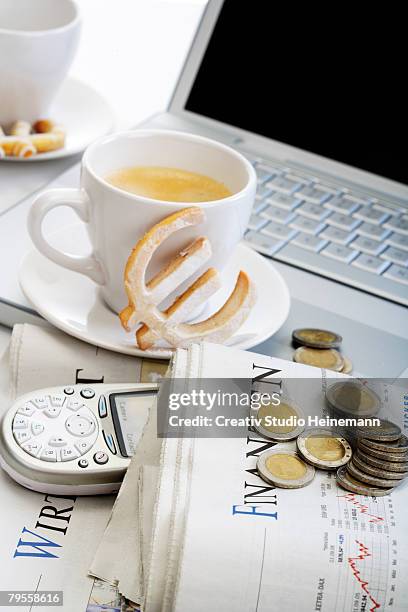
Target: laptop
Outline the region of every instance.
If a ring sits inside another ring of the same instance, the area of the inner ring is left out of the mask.
[[[370,27],[356,15],[345,11],[325,20],[309,8],[266,7],[265,2],[238,3],[233,0],[209,0],[167,111],[151,117],[142,126],[195,132],[226,142],[246,155],[254,165],[258,178],[258,190],[245,240],[247,244],[270,259],[284,276],[292,295],[292,312],[284,328],[260,350],[290,358],[290,328],[303,325],[329,326],[347,338],[362,371],[370,371],[371,375],[399,375],[406,367],[408,325],[408,166],[397,145],[408,141],[404,109],[403,75],[403,36],[398,36],[398,15],[371,8]],[[7,325],[36,316],[16,284],[18,261],[12,261],[0,286],[0,321]],[[12,231],[23,233],[23,220],[30,203],[29,199],[1,217],[8,250],[3,244],[4,257],[13,250]],[[48,186],[78,184],[77,164]],[[392,43],[373,42],[373,32],[392,27],[395,33]],[[381,355],[373,355],[368,346],[381,347]]]

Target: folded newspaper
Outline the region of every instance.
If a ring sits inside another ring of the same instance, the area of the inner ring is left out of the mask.
[[[90,568],[93,575],[117,582],[119,591],[140,605],[145,612],[203,612],[209,610],[261,612],[408,610],[406,508],[408,504],[408,486],[401,485],[388,497],[366,497],[349,493],[337,486],[334,472],[318,470],[312,483],[303,489],[277,489],[260,479],[256,469],[257,457],[276,444],[257,435],[251,428],[243,434],[209,432],[205,425],[195,425],[193,433],[185,424],[173,436],[170,421],[178,421],[177,405],[166,410],[159,398],[157,414],[153,409],[121,490],[110,522]],[[177,396],[181,402],[183,392],[191,394],[198,381],[228,380],[227,389],[249,384],[275,384],[312,419],[326,419],[325,390],[331,378],[340,375],[263,355],[258,355],[212,344],[192,345],[189,349],[178,350],[170,364],[173,383],[164,398],[168,408]],[[403,427],[403,387],[385,385],[381,410]]]
[[[2,526],[0,591],[27,590],[42,590],[63,591],[63,607],[19,605],[23,612],[38,610],[61,610],[65,612],[98,612],[103,609],[118,612],[126,610],[114,582],[106,583],[89,576],[88,570],[111,513],[115,498],[111,496],[83,497],[48,495],[32,492],[18,485],[0,469],[1,504],[0,521]],[[13,330],[9,353],[10,390],[1,389],[2,411],[7,410],[12,400],[24,393],[41,388],[56,385],[68,385],[83,382],[145,382],[154,380],[167,369],[167,362],[141,359],[110,352],[74,339],[48,326],[16,325]],[[119,547],[123,551],[123,540]]]

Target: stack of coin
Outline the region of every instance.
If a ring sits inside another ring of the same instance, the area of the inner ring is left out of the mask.
[[[337,472],[337,483],[347,490],[360,494],[374,496],[387,495],[408,476],[408,438],[402,434],[400,428],[392,422],[385,420],[380,420],[380,426],[375,426],[358,428],[357,449],[349,463]]]
[[[326,330],[311,328],[295,329],[292,334],[292,338],[294,345],[298,347],[293,356],[293,360],[299,363],[341,372],[347,374],[351,373],[353,367],[351,361],[346,357],[341,354],[338,350],[342,342],[342,338],[339,334]]]

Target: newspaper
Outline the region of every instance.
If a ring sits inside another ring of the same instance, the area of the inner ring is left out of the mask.
[[[405,585],[408,566],[408,548],[405,519],[408,500],[408,485],[404,483],[386,497],[368,497],[351,494],[338,487],[333,473],[319,470],[310,486],[294,490],[276,489],[260,479],[255,470],[257,456],[273,444],[251,433],[246,437],[218,438],[165,438],[150,464],[153,474],[146,488],[143,458],[138,449],[133,461],[138,464],[139,484],[131,511],[136,513],[137,521],[132,520],[134,540],[140,542],[135,555],[138,567],[134,581],[134,593],[144,612],[202,612],[213,609],[230,612],[240,609],[250,612],[283,612],[319,610],[323,612],[393,610],[397,612],[408,610],[408,590]],[[185,379],[185,389],[189,388],[188,378],[215,378],[221,376],[231,379],[253,377],[254,368],[277,371],[276,377],[315,379],[315,385],[295,399],[306,410],[306,405],[324,404],[324,391],[327,384],[327,372],[275,358],[208,344],[177,351],[171,374]],[[385,401],[388,416],[404,428],[401,389],[397,388],[394,396],[391,389]],[[141,444],[150,445],[157,434],[152,426],[146,428]],[[144,508],[154,508],[152,521],[146,520]],[[150,532],[150,548],[146,554],[146,538]],[[111,533],[111,552],[114,552],[114,533]]]
[[[0,470],[0,483],[2,494],[0,518],[3,527],[1,546],[2,566],[0,590],[42,590],[63,591],[64,605],[58,608],[47,606],[20,606],[23,611],[59,609],[68,612],[81,612],[87,609],[91,612],[108,609],[113,612],[125,609],[115,583],[108,585],[88,575],[90,565],[109,518],[115,500],[114,496],[75,497],[38,494],[21,487]],[[167,362],[142,359],[110,352],[74,339],[47,326],[15,325],[12,335],[9,354],[10,386],[9,396],[3,389],[1,398],[3,410],[7,410],[11,401],[23,393],[48,386],[81,383],[153,381],[166,370]]]

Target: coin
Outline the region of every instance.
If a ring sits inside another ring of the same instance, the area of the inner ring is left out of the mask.
[[[309,484],[313,479],[315,475],[315,469],[303,461],[294,451],[284,450],[269,450],[259,456],[257,462],[257,469],[260,477],[268,483],[283,488],[300,488]]]
[[[343,415],[363,418],[373,416],[378,412],[381,406],[380,397],[369,388],[356,381],[339,381],[329,386],[326,391],[326,399],[329,405],[334,411]]]
[[[260,423],[255,423],[254,428],[262,436],[275,441],[288,441],[297,437],[304,429],[304,425],[298,425],[299,418],[304,420],[304,415],[299,408],[285,401],[282,401],[277,405],[270,404],[261,406],[257,411],[256,418]],[[269,420],[273,419],[280,420],[268,424],[268,416]],[[280,421],[286,421],[279,426]]]
[[[369,496],[385,496],[391,493],[394,487],[384,488],[373,487],[359,481],[352,477],[347,471],[347,467],[343,466],[337,471],[336,476],[337,483],[343,488],[349,491],[353,492],[357,494]]]
[[[335,349],[319,349],[300,346],[295,352],[293,356],[293,360],[299,363],[336,371],[341,371],[344,363],[341,354]]]
[[[349,474],[352,477],[357,480],[376,487],[387,488],[393,487],[398,485],[398,481],[385,479],[369,475],[365,473],[359,469],[351,462],[349,462],[346,467]]]
[[[353,365],[350,359],[342,355],[344,364],[342,369],[341,372],[345,374],[349,374],[351,373],[353,369]]]
[[[387,471],[371,466],[363,461],[361,459],[357,454],[353,454],[352,463],[360,470],[366,474],[377,477],[391,480],[395,480],[399,481],[405,477],[403,473]]]
[[[339,347],[342,341],[342,337],[336,333],[326,330],[311,328],[303,328],[301,329],[297,329],[293,331],[292,336],[293,341],[298,344],[309,347],[314,348],[326,349]]]
[[[366,438],[376,441],[383,441],[381,442],[390,441],[394,441],[398,440],[401,436],[401,430],[399,426],[395,424],[388,420],[380,419],[380,425],[376,425],[360,427],[357,428],[357,435]]]
[[[363,461],[371,466],[378,468],[382,470],[395,472],[400,473],[404,475],[408,475],[408,463],[394,463],[385,461],[374,457],[367,454],[359,448],[358,449],[355,454]]]
[[[384,452],[373,449],[365,445],[363,439],[359,439],[357,443],[359,449],[360,449],[366,454],[381,460],[388,462],[395,462],[408,465],[407,461],[408,457],[405,453],[398,453]]]
[[[337,468],[347,463],[350,459],[352,455],[352,450],[346,439],[333,433],[331,430],[318,428],[304,431],[297,439],[297,445],[300,455],[309,463],[321,469],[332,470]]]
[[[408,453],[408,439],[405,435],[401,435],[401,436],[398,440],[389,442],[383,442],[371,440],[367,438],[362,438],[364,445],[375,450],[379,450],[384,452],[399,453]]]

